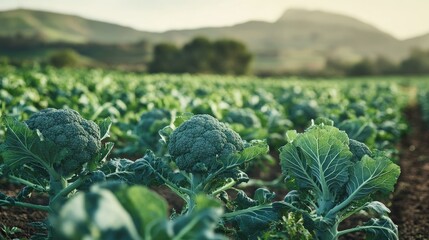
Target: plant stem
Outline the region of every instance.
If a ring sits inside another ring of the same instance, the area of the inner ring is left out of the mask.
[[[393,232],[392,229],[380,226],[361,226],[357,227],[340,231],[337,234],[337,236],[339,236],[353,232],[360,231],[367,229],[379,229],[387,231]],[[398,240],[396,233],[394,233],[393,236],[395,236],[397,240]]]
[[[21,184],[31,187],[36,190],[41,192],[45,192],[47,190],[39,185],[33,183],[24,179],[14,176],[9,176],[10,179],[15,181]]]
[[[56,211],[57,210],[61,207],[61,202],[66,199],[64,199],[64,196],[59,195],[63,189],[65,189],[67,185],[67,181],[64,178],[60,177],[58,178],[54,176],[50,175],[50,185],[49,198],[50,196],[49,206]]]
[[[263,209],[268,208],[272,208],[272,205],[270,204],[264,204],[266,205],[262,205],[246,208],[248,209],[237,210],[233,212],[225,213],[223,214],[222,218],[229,219],[230,219],[241,214],[254,211]]]
[[[0,203],[4,203],[7,205],[12,206],[16,206],[28,208],[43,211],[48,212],[52,212],[52,209],[48,206],[40,205],[29,203],[24,202],[16,201],[13,203],[9,202],[11,201],[4,200],[0,200]]]
[[[77,188],[84,182],[87,177],[88,176],[83,176],[85,177],[80,177],[74,182],[70,184],[66,187],[61,190],[57,195],[52,198],[51,203],[55,203],[60,198],[65,198],[69,193],[73,191]]]
[[[225,185],[217,189],[210,194],[212,195],[216,195],[223,191],[227,190],[234,186],[236,183],[235,179],[234,181],[233,179],[232,181]]]
[[[246,183],[241,183],[240,186],[245,187],[249,187],[253,186],[258,187],[277,187],[286,188],[282,182],[284,180],[284,176],[280,175],[279,177],[270,181],[266,181],[257,179],[251,179]]]

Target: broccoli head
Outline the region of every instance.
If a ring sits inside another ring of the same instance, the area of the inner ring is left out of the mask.
[[[218,168],[220,164],[217,160],[219,158],[225,157],[231,154],[244,149],[244,143],[240,136],[226,125],[220,122],[212,116],[203,114],[204,115],[196,115],[183,123],[171,134],[168,145],[169,154],[173,157],[179,169],[187,172],[198,173],[211,172]]]
[[[57,146],[59,151],[64,151],[65,153],[61,162],[54,165],[55,169],[64,176],[68,176],[80,171],[85,163],[90,163],[96,156],[101,149],[100,130],[98,125],[92,121],[87,120],[81,117],[77,111],[66,109],[61,109],[61,110],[49,108],[38,112],[31,116],[26,122],[27,126],[31,129],[40,131],[44,138],[49,140]]]

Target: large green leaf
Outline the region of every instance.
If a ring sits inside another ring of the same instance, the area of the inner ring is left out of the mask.
[[[393,163],[388,159],[380,155],[374,157],[374,159],[366,155],[353,166],[350,181],[347,183],[346,188],[348,195],[348,200],[356,200],[360,198],[364,197],[376,191],[380,191],[387,192],[393,191],[395,184],[400,173],[400,169],[399,166]]]
[[[2,143],[1,152],[0,152],[4,160],[3,171],[7,172],[10,171],[21,170],[25,172],[15,171],[22,175],[35,175],[40,176],[40,174],[33,170],[41,168],[48,172],[55,163],[60,163],[67,153],[66,150],[58,151],[58,147],[53,143],[47,139],[44,138],[40,132],[29,129],[26,124],[11,118],[3,118],[3,123],[7,129],[5,141]]]
[[[369,240],[399,240],[398,231],[398,227],[394,224],[390,218],[386,216],[382,216],[381,218],[377,219],[373,218],[364,224],[365,228],[364,230],[366,233],[366,239]]]
[[[281,213],[271,205],[272,200],[276,195],[264,188],[260,188],[255,191],[254,199],[247,196],[243,191],[239,191],[233,205],[237,206],[236,207],[235,211],[224,214],[223,219],[227,222],[234,224],[239,231],[238,232],[240,236],[245,236],[249,239],[257,239],[263,232],[268,230],[271,224],[281,219]]]
[[[128,188],[124,188],[118,191],[115,191],[115,194],[121,204],[130,215],[131,216],[141,235],[143,237],[145,233],[145,229],[149,228],[153,223],[162,220],[167,219],[168,205],[164,199],[154,192],[144,187],[140,186],[133,186]]]
[[[308,189],[312,189],[318,192],[318,194],[326,197],[335,196],[341,187],[348,181],[349,173],[348,169],[351,164],[352,153],[348,149],[349,139],[345,133],[332,126],[318,125],[310,128],[305,132],[296,136],[292,142],[280,149],[280,155],[282,168],[286,175],[290,175],[294,177],[299,187]]]
[[[131,217],[122,206],[113,193],[106,189],[97,188],[91,190],[91,192],[83,194],[83,193],[77,195],[65,204],[60,211],[58,216],[53,223],[57,232],[61,235],[61,239],[92,239],[96,240],[107,239],[127,239],[134,240],[141,239]]]
[[[376,136],[376,132],[377,128],[376,127],[370,120],[363,118],[357,118],[355,119],[351,119],[341,122],[338,126],[339,129],[343,130],[348,134],[349,138],[361,142],[371,145],[373,144]]]

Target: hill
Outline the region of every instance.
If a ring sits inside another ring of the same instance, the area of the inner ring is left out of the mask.
[[[406,45],[410,48],[420,48],[429,49],[429,33],[424,35],[412,38],[405,40],[404,43]]]
[[[228,38],[236,39],[245,43],[255,56],[254,70],[259,71],[279,71],[299,69],[319,69],[323,67],[327,59],[336,59],[347,62],[355,62],[364,57],[375,57],[381,55],[398,61],[407,55],[411,46],[415,46],[429,48],[429,35],[404,41],[400,41],[391,35],[359,20],[344,15],[320,11],[311,11],[299,9],[288,9],[276,22],[251,21],[230,26],[168,31],[160,33],[139,31],[131,28],[109,23],[90,20],[76,16],[41,11],[27,10],[17,10],[0,12],[0,21],[3,25],[0,29],[0,36],[9,36],[19,34],[30,36],[35,35],[40,36],[48,42],[59,41],[75,43],[81,43],[94,42],[106,44],[119,44],[130,43],[145,40],[153,44],[161,42],[173,42],[177,44],[182,44],[197,36],[204,36],[211,39]]]
[[[134,29],[114,24],[91,20],[76,16],[49,12],[23,9],[0,12],[0,24],[1,22],[0,33],[1,36],[10,36],[20,34],[27,36],[37,35],[48,41],[59,41],[79,43],[91,42],[108,43],[128,43],[140,40],[151,33],[139,31]]]
[[[168,39],[181,44],[193,36],[206,36],[212,38],[228,37],[243,41],[256,55],[255,67],[259,70],[280,69],[293,69],[300,68],[317,69],[324,65],[326,58],[335,58],[351,62],[356,61],[363,57],[373,57],[381,55],[398,60],[406,55],[407,49],[402,46],[401,42],[392,36],[356,19],[342,15],[318,11],[311,11],[296,9],[288,10],[275,22],[252,21],[228,27],[194,29],[190,30],[170,31],[161,34]]]

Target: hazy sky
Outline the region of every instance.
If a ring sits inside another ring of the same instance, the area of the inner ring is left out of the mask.
[[[249,20],[256,20],[275,21],[287,8],[303,8],[313,10],[324,10],[349,15],[371,24],[401,39],[412,37],[423,34],[429,33],[429,0],[0,0],[0,11],[19,7],[45,10],[73,14],[89,18],[116,23],[141,30],[160,31],[208,26],[218,26],[231,25]]]

